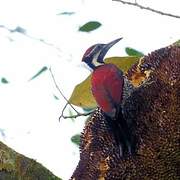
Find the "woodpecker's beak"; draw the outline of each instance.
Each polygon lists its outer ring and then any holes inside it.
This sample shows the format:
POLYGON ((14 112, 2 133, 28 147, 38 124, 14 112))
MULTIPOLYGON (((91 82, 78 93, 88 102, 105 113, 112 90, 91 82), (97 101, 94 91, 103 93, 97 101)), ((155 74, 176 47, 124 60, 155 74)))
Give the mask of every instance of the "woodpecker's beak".
POLYGON ((105 43, 98 57, 98 60, 101 61, 103 62, 101 63, 105 63, 103 61, 104 57, 110 48, 122 39, 123 38, 119 38, 117 39, 112 41, 106 44, 105 43))

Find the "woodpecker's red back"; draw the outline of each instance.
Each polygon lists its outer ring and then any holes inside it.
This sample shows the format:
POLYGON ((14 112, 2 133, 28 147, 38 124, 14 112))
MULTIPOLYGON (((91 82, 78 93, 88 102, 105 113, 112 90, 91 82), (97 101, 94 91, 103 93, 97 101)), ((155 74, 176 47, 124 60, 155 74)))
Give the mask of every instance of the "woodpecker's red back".
POLYGON ((92 83, 92 92, 95 99, 97 103, 105 113, 111 117, 115 117, 117 108, 121 103, 122 99, 123 87, 124 83, 122 70, 121 72, 115 65, 111 64, 105 64, 101 66, 100 65, 97 69, 96 68, 92 74, 91 85, 92 83))

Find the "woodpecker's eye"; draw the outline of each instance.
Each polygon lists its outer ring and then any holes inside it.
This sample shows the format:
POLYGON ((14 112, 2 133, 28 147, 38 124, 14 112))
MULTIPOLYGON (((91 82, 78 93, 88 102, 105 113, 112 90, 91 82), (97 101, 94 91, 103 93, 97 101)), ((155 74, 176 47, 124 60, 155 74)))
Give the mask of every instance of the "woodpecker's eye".
POLYGON ((97 50, 100 50, 102 48, 102 44, 97 44, 96 47, 97 50))

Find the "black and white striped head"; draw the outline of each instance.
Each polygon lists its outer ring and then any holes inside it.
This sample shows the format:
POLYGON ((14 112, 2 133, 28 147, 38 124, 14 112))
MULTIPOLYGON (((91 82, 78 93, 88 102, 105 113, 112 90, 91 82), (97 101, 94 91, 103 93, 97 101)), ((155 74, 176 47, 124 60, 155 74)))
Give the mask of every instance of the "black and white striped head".
POLYGON ((87 49, 83 56, 82 61, 87 64, 90 69, 93 70, 97 67, 104 64, 104 57, 108 51, 111 47, 122 39, 123 38, 119 38, 117 39, 112 41, 106 44, 96 44, 87 49))

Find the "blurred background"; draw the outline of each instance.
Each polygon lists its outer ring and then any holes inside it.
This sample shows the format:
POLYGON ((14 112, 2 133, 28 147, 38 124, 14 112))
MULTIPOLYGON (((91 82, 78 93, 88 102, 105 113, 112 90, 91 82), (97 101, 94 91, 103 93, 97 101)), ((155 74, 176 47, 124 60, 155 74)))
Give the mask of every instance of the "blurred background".
MULTIPOLYGON (((17 151, 40 162, 56 175, 65 180, 71 176, 79 160, 79 150, 77 145, 72 142, 71 138, 82 131, 86 117, 80 117, 76 119, 61 119, 60 123, 58 119, 66 102, 55 86, 48 68, 51 68, 54 76, 59 87, 65 96, 69 98, 75 86, 87 77, 90 72, 81 65, 82 57, 86 49, 90 46, 97 43, 106 43, 123 36, 123 40, 114 46, 105 57, 118 56, 126 56, 125 47, 132 47, 146 54, 154 50, 168 45, 176 41, 180 38, 180 18, 176 18, 165 16, 122 3, 109 0, 22 0, 0 0, 0 107, 1 111, 0 116, 0 140, 17 151)), ((136 2, 146 7, 150 7, 158 10, 176 15, 180 15, 180 4, 179 0, 171 0, 166 1, 160 0, 137 0, 136 2)), ((68 107, 65 112, 66 116, 74 113, 73 110, 68 107)), ((77 110, 82 111, 79 107, 77 110)), ((133 3, 136 1, 129 1, 133 3)))

